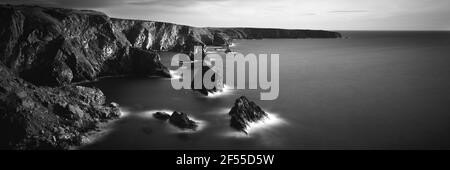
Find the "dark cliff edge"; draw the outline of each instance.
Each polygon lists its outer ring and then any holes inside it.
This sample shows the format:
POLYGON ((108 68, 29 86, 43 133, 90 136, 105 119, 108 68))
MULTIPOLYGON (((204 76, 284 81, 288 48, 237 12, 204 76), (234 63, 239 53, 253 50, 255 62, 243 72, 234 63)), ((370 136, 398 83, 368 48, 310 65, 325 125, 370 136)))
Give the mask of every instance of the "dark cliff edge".
POLYGON ((170 77, 169 71, 160 61, 159 51, 169 51, 189 53, 195 45, 204 45, 226 46, 230 45, 233 39, 290 38, 340 38, 340 33, 324 31, 245 28, 200 28, 160 22, 119 19, 111 18, 100 12, 85 10, 78 10, 40 7, 36 6, 22 6, 0 5, 0 136, 0 149, 67 149, 71 146, 76 146, 82 143, 83 134, 90 130, 95 129, 98 123, 119 117, 120 113, 117 104, 106 104, 104 95, 100 90, 74 85, 75 83, 94 80, 104 77, 124 75, 153 76, 170 77))
POLYGON ((0 62, 0 136, 0 149, 68 149, 72 146, 77 146, 83 143, 83 134, 91 130, 95 129, 98 123, 113 119, 118 118, 121 114, 117 104, 113 103, 107 105, 105 102, 105 97, 101 91, 97 89, 78 86, 44 87, 38 87, 18 77, 2 64, 0 62))

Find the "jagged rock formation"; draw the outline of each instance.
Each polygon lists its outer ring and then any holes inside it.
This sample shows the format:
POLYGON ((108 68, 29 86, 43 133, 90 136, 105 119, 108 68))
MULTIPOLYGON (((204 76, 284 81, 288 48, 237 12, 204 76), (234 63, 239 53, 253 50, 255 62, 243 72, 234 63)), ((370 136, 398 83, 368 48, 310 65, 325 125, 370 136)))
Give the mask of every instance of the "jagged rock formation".
POLYGON ((186 113, 180 112, 174 111, 176 112, 173 112, 169 119, 169 122, 175 126, 182 129, 191 129, 196 130, 196 129, 198 126, 197 122, 193 121, 194 120, 189 119, 188 115, 186 113))
MULTIPOLYGON (((210 32, 205 29, 186 26, 169 23, 158 22, 137 20, 116 19, 112 19, 112 23, 113 23, 117 31, 123 33, 122 35, 130 42, 132 47, 148 50, 169 51, 183 52, 187 53, 193 50, 194 46, 198 45, 199 46, 212 45, 214 37, 210 32)), ((219 36, 215 38, 220 39, 219 36)))
POLYGON ((230 125, 233 128, 242 132, 247 133, 247 131, 246 130, 250 123, 260 121, 268 117, 268 114, 264 112, 261 108, 252 101, 250 101, 244 96, 239 97, 241 98, 236 99, 236 100, 233 107, 230 111, 229 114, 231 116, 230 125))
POLYGON ((78 86, 65 86, 53 88, 47 87, 38 87, 25 81, 18 77, 2 64, 0 62, 0 134, 2 135, 0 139, 0 149, 67 149, 71 146, 82 144, 82 134, 97 127, 96 124, 103 121, 119 117, 120 113, 118 105, 113 103, 109 105, 105 105, 105 97, 101 91, 97 89, 78 86))
POLYGON ((169 120, 169 123, 181 129, 189 129, 196 130, 196 129, 198 126, 197 122, 193 121, 194 120, 189 119, 188 114, 182 112, 174 111, 171 115, 167 113, 163 112, 157 112, 153 114, 153 117, 157 119, 162 121, 166 121, 169 120))

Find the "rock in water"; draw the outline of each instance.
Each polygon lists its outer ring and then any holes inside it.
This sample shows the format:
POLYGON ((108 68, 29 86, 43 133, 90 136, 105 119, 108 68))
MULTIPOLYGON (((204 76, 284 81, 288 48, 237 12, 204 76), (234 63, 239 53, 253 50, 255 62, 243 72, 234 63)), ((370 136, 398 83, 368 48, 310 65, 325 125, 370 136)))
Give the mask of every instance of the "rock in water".
POLYGON ((268 117, 268 114, 264 112, 261 108, 252 101, 250 101, 244 96, 239 97, 241 98, 236 99, 234 106, 230 111, 229 114, 231 116, 230 125, 231 127, 243 132, 247 133, 246 129, 249 125, 249 123, 254 122, 256 122, 268 117))
POLYGON ((198 126, 196 122, 192 120, 191 121, 186 113, 184 113, 175 111, 170 117, 169 122, 174 125, 182 129, 191 129, 196 130, 196 129, 198 126))
POLYGON ((230 46, 227 46, 225 52, 226 53, 231 53, 232 52, 230 48, 228 47, 230 46))
POLYGON ((170 119, 171 116, 167 113, 163 112, 157 112, 153 114, 153 117, 160 120, 165 121, 169 119, 170 119))
POLYGON ((191 83, 191 89, 195 91, 197 91, 204 95, 208 96, 210 92, 211 93, 214 93, 223 91, 224 86, 222 81, 220 81, 222 75, 208 66, 204 65, 202 67, 202 72, 198 71, 194 74, 194 78, 192 82, 191 83), (203 84, 203 79, 205 75, 206 72, 210 70, 214 71, 215 75, 211 76, 211 82, 213 82, 214 87, 212 88, 206 88, 205 84, 203 84), (195 88, 195 77, 201 77, 202 85, 203 86, 199 89, 195 88), (217 79, 218 81, 215 80, 217 79))

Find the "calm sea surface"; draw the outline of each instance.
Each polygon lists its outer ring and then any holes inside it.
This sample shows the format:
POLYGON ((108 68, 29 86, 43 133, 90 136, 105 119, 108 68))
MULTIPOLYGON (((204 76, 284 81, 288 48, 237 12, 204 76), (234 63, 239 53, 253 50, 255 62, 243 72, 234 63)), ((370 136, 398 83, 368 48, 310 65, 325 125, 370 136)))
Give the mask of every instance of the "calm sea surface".
MULTIPOLYGON (((111 78, 88 84, 100 88, 110 100, 119 103, 126 116, 108 126, 94 143, 84 147, 84 149, 413 149, 450 148, 450 32, 343 32, 345 39, 286 39, 242 40, 236 41, 232 50, 245 54, 252 53, 280 54, 280 94, 278 99, 273 101, 259 101, 261 90, 228 90, 223 94, 211 97, 205 97, 190 90, 174 90, 169 79, 145 78, 111 78), (248 136, 236 132, 230 128, 228 112, 233 105, 235 99, 244 94, 271 114, 272 119, 251 128, 248 136), (196 132, 180 130, 167 123, 152 118, 152 113, 161 110, 171 112, 175 110, 187 113, 201 123, 201 128, 196 132)), ((169 65, 172 53, 165 53, 162 57, 164 64, 169 65)))

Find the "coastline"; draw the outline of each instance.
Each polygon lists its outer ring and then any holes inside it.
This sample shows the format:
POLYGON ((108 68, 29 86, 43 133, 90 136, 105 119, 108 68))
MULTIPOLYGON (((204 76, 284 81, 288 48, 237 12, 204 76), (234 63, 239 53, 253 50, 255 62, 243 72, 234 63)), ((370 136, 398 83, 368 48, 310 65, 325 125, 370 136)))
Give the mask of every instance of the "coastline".
POLYGON ((67 145, 77 145, 81 142, 79 138, 87 131, 95 129, 99 122, 116 119, 118 104, 105 104, 105 97, 101 91, 95 88, 88 88, 81 85, 112 77, 145 76, 168 77, 170 73, 166 66, 162 65, 159 52, 165 51, 189 53, 197 45, 218 45, 227 47, 232 44, 232 39, 276 38, 280 34, 280 38, 299 38, 318 37, 340 38, 339 33, 319 30, 292 30, 248 28, 200 28, 160 22, 131 20, 111 18, 101 12, 21 5, 0 5, 0 12, 4 23, 0 27, 1 36, 0 47, 2 78, 0 109, 8 110, 1 115, 6 118, 0 121, 6 127, 0 128, 1 132, 12 135, 0 140, 0 147, 16 149, 67 149, 67 145), (7 97, 11 95, 16 96, 19 100, 7 97), (40 121, 40 116, 45 116, 44 120, 40 121), (24 118, 32 116, 32 120, 24 118))

